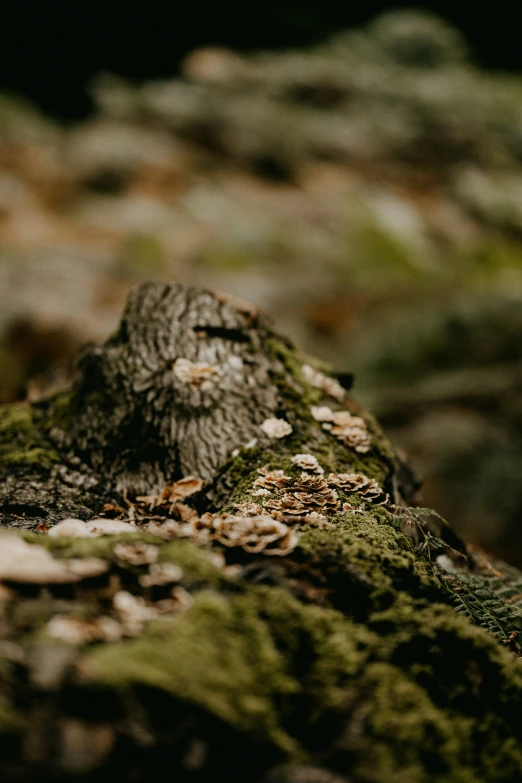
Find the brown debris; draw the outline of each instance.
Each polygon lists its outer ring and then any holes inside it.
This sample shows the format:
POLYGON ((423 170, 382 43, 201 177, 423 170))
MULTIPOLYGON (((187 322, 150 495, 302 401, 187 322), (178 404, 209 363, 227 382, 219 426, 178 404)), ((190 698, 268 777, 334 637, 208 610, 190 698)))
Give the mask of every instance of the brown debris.
POLYGON ((170 514, 176 519, 178 519, 183 522, 187 522, 195 518, 197 518, 198 514, 194 509, 187 505, 181 502, 177 502, 170 508, 170 514))
POLYGON ((136 499, 138 503, 147 505, 150 511, 157 508, 167 509, 173 512, 177 507, 179 512, 180 518, 189 518, 191 509, 180 502, 198 492, 202 489, 204 482, 199 478, 192 476, 188 476, 177 481, 167 484, 160 494, 154 495, 139 496, 136 499))
POLYGON ((126 517, 126 513, 124 509, 118 505, 113 503, 106 503, 103 507, 102 512, 103 516, 107 518, 116 519, 120 519, 126 517))
POLYGON ((4 585, 0 583, 0 611, 3 603, 4 604, 14 599, 16 595, 14 591, 8 588, 4 585))

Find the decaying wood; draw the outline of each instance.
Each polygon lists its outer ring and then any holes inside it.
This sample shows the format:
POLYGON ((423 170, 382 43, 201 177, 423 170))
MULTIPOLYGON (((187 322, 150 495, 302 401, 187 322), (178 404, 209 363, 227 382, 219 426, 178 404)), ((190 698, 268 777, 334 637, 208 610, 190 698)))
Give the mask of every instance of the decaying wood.
POLYGON ((522 675, 518 634, 522 624, 522 574, 468 547, 432 512, 412 506, 416 485, 404 461, 396 457, 375 422, 329 374, 274 333, 256 309, 203 290, 153 283, 133 291, 118 331, 103 345, 84 349, 72 387, 37 403, 0 409, 0 610, 0 770, 3 780, 148 780, 153 776, 185 781, 248 780, 261 783, 338 783, 342 781, 516 781, 522 779, 522 675))

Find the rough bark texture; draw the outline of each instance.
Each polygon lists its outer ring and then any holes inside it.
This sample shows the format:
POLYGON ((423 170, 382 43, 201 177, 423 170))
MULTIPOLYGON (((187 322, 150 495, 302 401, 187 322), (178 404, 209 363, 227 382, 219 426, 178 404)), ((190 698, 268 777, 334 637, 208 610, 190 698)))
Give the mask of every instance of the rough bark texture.
POLYGON ((521 623, 522 575, 508 566, 466 549, 446 525, 407 504, 412 483, 374 421, 349 397, 303 368, 308 361, 272 331, 255 311, 205 291, 151 283, 133 292, 118 331, 105 345, 85 349, 72 388, 37 404, 0 408, 0 557, 0 775, 7 781, 176 779, 181 781, 248 780, 270 783, 518 781, 522 778, 522 675, 517 638, 521 623), (359 450, 349 446, 311 412, 314 405, 363 416, 370 443, 359 450), (47 532, 66 517, 88 520, 99 516, 133 520, 135 528, 116 535, 54 537, 47 532), (241 539, 236 531, 253 519, 268 523, 277 516, 277 542, 256 531, 241 539), (377 483, 368 495, 341 476, 360 473, 377 483), (260 426, 272 418, 283 419, 292 429, 280 438, 260 426), (176 482, 191 475, 204 480, 184 496, 176 482), (302 476, 297 454, 315 456, 302 476))

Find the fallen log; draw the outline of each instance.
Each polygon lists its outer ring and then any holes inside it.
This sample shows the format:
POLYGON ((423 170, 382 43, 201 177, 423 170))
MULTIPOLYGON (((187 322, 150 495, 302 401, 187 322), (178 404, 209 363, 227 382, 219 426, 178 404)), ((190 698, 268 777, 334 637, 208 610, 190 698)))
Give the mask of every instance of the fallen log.
POLYGON ((522 777, 522 674, 518 636, 522 623, 522 573, 465 545, 435 513, 416 507, 412 478, 373 419, 320 363, 306 357, 273 331, 255 307, 202 290, 156 283, 140 286, 131 295, 118 330, 105 344, 84 349, 71 387, 38 402, 0 408, 0 770, 2 781, 141 781, 154 776, 182 781, 249 780, 261 783, 306 783, 422 781, 519 781, 522 777))

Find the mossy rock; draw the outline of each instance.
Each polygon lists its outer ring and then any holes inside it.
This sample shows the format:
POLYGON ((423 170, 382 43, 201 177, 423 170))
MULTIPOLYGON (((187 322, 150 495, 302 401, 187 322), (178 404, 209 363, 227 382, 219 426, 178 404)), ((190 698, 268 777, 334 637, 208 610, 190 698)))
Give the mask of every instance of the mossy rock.
POLYGON ((506 565, 470 551, 437 516, 408 505, 409 485, 390 445, 372 417, 316 363, 275 334, 256 310, 204 291, 154 283, 135 290, 118 331, 103 345, 85 349, 72 389, 37 405, 10 406, 1 411, 3 489, 0 518, 5 528, 26 527, 29 531, 0 533, 0 769, 5 780, 141 780, 168 772, 181 781, 242 780, 291 780, 383 782, 518 781, 522 775, 522 680, 519 639, 522 575, 506 565), (102 523, 74 522, 74 535, 55 525, 80 510, 84 519, 105 515, 102 523), (122 534, 110 534, 111 517, 135 520, 122 534), (273 547, 278 535, 288 543, 273 547))

